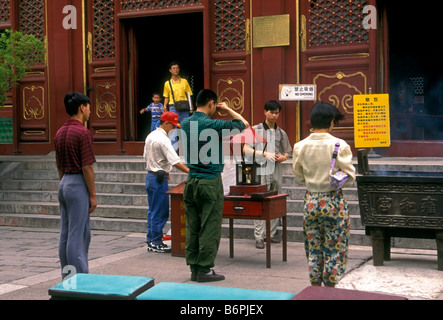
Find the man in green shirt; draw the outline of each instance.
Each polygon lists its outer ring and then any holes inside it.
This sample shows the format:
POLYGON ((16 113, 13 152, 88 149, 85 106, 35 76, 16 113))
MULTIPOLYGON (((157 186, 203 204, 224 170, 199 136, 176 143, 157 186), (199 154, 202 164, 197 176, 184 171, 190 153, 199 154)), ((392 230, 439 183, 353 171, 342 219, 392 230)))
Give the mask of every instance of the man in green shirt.
POLYGON ((234 135, 249 127, 249 123, 238 113, 228 107, 226 103, 217 103, 218 98, 216 93, 207 89, 202 89, 196 99, 196 110, 191 117, 184 120, 181 124, 182 134, 186 136, 184 143, 186 162, 190 170, 186 182, 184 192, 184 199, 186 215, 186 248, 185 252, 186 262, 191 268, 191 281, 206 282, 224 280, 224 275, 216 274, 212 268, 217 254, 221 236, 221 226, 224 198, 221 174, 223 170, 223 154, 222 140, 224 136, 234 135), (233 120, 210 119, 217 111, 226 112, 233 120))

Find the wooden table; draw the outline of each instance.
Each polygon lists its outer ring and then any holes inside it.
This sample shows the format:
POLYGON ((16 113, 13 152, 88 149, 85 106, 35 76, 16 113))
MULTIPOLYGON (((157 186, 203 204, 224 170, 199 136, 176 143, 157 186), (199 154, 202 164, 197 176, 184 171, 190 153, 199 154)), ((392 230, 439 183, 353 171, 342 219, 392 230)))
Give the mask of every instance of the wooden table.
POLYGON ((170 195, 171 201, 171 235, 172 239, 171 244, 171 255, 179 257, 185 257, 186 233, 186 217, 184 201, 183 197, 183 193, 185 185, 184 181, 167 192, 166 193, 170 195))
POLYGON ((271 268, 271 251, 270 228, 270 223, 272 219, 278 218, 282 217, 283 227, 282 243, 283 255, 283 261, 287 261, 287 231, 286 208, 286 204, 287 194, 280 194, 259 199, 248 196, 230 195, 225 196, 224 201, 223 218, 229 219, 230 258, 234 258, 233 225, 233 219, 241 219, 266 220, 266 267, 271 268))

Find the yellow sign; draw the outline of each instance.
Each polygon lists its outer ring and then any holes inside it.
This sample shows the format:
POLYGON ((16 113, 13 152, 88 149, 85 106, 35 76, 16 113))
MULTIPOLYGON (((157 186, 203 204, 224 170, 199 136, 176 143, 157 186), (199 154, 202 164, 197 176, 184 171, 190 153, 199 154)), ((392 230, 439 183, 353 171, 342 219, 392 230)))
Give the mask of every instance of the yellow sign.
POLYGON ((285 14, 283 15, 268 16, 256 17, 253 18, 253 47, 256 48, 270 47, 281 46, 290 46, 290 14, 285 14))
POLYGON ((389 94, 375 94, 373 95, 354 95, 354 121, 355 129, 354 128, 355 148, 390 147, 390 133, 389 100, 389 94))

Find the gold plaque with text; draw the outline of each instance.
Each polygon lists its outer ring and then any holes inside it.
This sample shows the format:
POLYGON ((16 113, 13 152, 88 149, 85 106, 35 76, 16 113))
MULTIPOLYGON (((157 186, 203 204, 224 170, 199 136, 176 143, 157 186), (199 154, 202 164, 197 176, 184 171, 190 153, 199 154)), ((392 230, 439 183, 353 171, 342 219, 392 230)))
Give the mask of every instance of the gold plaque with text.
POLYGON ((270 47, 283 46, 290 46, 290 17, 289 13, 284 15, 280 15, 257 17, 253 17, 253 47, 256 48, 270 47))

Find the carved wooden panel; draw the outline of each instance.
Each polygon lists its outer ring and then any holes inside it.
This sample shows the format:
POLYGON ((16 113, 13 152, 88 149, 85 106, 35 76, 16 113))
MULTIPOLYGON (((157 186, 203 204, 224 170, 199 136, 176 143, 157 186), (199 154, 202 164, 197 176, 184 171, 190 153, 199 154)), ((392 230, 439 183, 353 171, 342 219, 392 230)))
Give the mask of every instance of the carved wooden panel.
POLYGON ((360 43, 368 43, 369 39, 368 31, 363 28, 362 22, 364 18, 363 13, 363 7, 368 4, 368 0, 354 0, 356 1, 342 0, 329 1, 327 0, 309 0, 308 42, 310 47, 317 46, 321 46, 360 43))
MULTIPOLYGON (((28 72, 21 82, 16 91, 17 95, 15 101, 17 101, 17 121, 19 129, 19 141, 24 142, 48 142, 50 139, 49 126, 50 112, 48 98, 48 93, 45 61, 42 60, 38 66, 28 72)), ((46 17, 45 13, 46 7, 46 1, 42 0, 28 1, 20 0, 18 6, 18 30, 26 34, 32 34, 42 41, 46 41, 46 17)))
POLYGON ((149 10, 162 9, 175 8, 179 8, 197 5, 201 4, 203 0, 155 0, 151 1, 145 0, 121 0, 121 10, 128 12, 132 11, 149 10))
POLYGON ((29 83, 25 83, 19 86, 19 90, 16 91, 20 93, 19 105, 20 137, 20 141, 44 142, 49 140, 49 132, 48 128, 49 124, 49 117, 47 97, 47 89, 43 79, 40 79, 44 82, 37 81, 37 80, 29 83))
MULTIPOLYGON (((304 83, 317 85, 317 100, 333 104, 345 115, 345 120, 341 121, 339 125, 334 128, 333 134, 344 139, 353 146, 354 135, 353 96, 357 94, 368 94, 370 86, 375 90, 375 75, 376 59, 373 40, 375 30, 365 30, 363 23, 366 16, 363 9, 367 5, 375 5, 375 0, 358 0, 354 1, 342 0, 331 1, 321 0, 300 1, 301 41, 301 81, 304 83)), ((310 112, 315 102, 301 102, 302 138, 306 138, 310 133, 310 112)))
POLYGON ((234 51, 242 51, 246 50, 246 25, 245 4, 245 0, 217 0, 215 3, 215 18, 214 22, 215 30, 215 52, 234 51))
POLYGON ((119 112, 117 104, 117 88, 115 70, 115 55, 116 45, 115 22, 115 1, 111 0, 94 0, 88 3, 87 11, 88 21, 88 70, 87 85, 90 89, 88 94, 91 100, 91 114, 89 122, 89 127, 94 137, 94 141, 113 142, 117 140, 117 120, 119 117, 119 112))
POLYGON ((353 96, 357 94, 367 94, 367 76, 361 71, 347 74, 341 71, 331 74, 317 74, 313 79, 313 83, 317 85, 318 91, 318 100, 330 103, 336 106, 340 111, 346 115, 354 115, 353 106, 353 96))
POLYGON ((31 1, 19 0, 19 17, 20 31, 26 34, 32 34, 41 40, 44 40, 45 36, 45 23, 41 23, 45 21, 45 0, 35 0, 31 1))
POLYGON ((90 95, 93 106, 90 119, 90 127, 95 141, 115 141, 117 138, 117 120, 118 116, 117 109, 117 86, 113 77, 109 77, 104 74, 102 78, 99 74, 95 74, 94 79, 92 79, 92 85, 94 89, 90 95))
MULTIPOLYGON (((4 106, 0 106, 0 144, 5 143, 12 143, 13 139, 12 137, 13 133, 13 118, 12 93, 8 89, 7 97, 4 106)), ((0 1, 0 29, 6 28, 10 28, 10 1, 9 0, 5 1, 0 1)))
POLYGON ((5 24, 3 25, 9 24, 10 20, 10 5, 9 1, 3 1, 0 1, 0 25, 5 24))
MULTIPOLYGON (((353 96, 359 94, 368 94, 368 68, 363 66, 356 68, 350 68, 342 67, 332 67, 320 70, 314 70, 307 72, 308 81, 305 82, 317 85, 317 101, 321 101, 332 104, 338 108, 340 112, 345 115, 345 119, 340 121, 339 125, 334 127, 334 134, 344 139, 349 141, 354 139, 354 102, 353 96)), ((304 102, 305 109, 303 120, 303 133, 304 137, 308 136, 311 128, 309 114, 314 103, 304 102)))
POLYGON ((94 0, 92 5, 93 23, 93 55, 94 59, 100 59, 113 58, 115 55, 115 38, 114 15, 114 0, 94 0))
MULTIPOLYGON (((229 77, 225 79, 219 79, 217 82, 217 94, 220 102, 226 102, 229 107, 238 113, 243 114, 245 109, 245 83, 242 78, 238 78, 234 79, 229 77)), ((221 113, 220 116, 224 116, 227 114, 221 113)))
POLYGON ((117 118, 116 111, 116 83, 102 82, 96 84, 95 89, 95 105, 96 109, 95 114, 99 119, 109 119, 109 120, 117 118))
POLYGON ((23 111, 23 117, 25 121, 37 120, 41 120, 45 118, 45 90, 43 86, 37 86, 31 85, 33 86, 27 86, 23 87, 23 97, 22 104, 23 108, 22 113, 23 111))
MULTIPOLYGON (((213 76, 211 80, 211 87, 215 88, 220 101, 226 102, 230 108, 243 115, 246 119, 250 119, 251 113, 250 96, 251 85, 249 68, 250 62, 248 52, 249 31, 248 26, 250 20, 245 18, 249 16, 249 1, 241 0, 215 0, 211 12, 209 30, 213 30, 210 50, 212 53, 212 70, 213 76)), ((224 113, 219 113, 220 118, 227 115, 224 113)))

